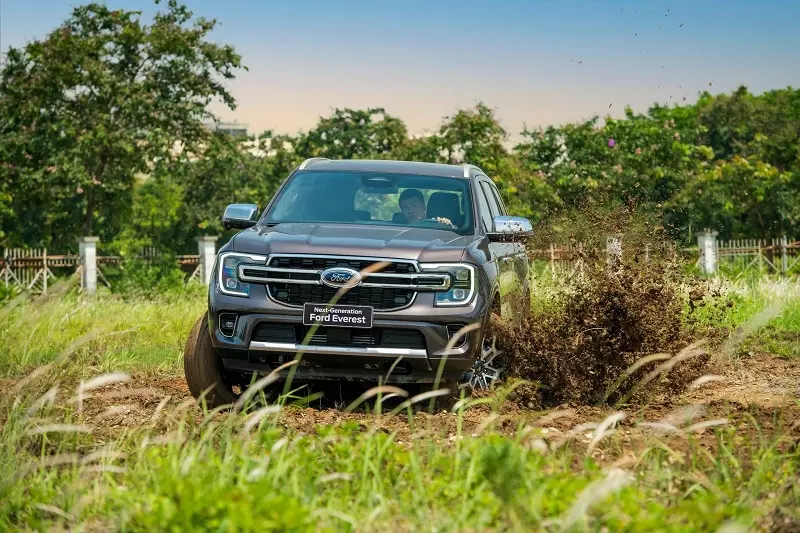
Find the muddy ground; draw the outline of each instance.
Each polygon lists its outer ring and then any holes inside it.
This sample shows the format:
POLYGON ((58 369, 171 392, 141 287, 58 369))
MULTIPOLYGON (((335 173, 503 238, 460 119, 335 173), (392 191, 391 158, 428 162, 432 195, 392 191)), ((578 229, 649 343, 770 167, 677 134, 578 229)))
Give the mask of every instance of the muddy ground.
MULTIPOLYGON (((795 442, 800 436, 800 362, 780 359, 770 355, 760 355, 735 363, 716 363, 717 379, 670 398, 664 397, 645 405, 621 406, 627 417, 618 424, 616 435, 593 453, 599 459, 618 464, 636 460, 636 450, 647 446, 649 436, 670 437, 657 429, 640 427, 640 422, 667 422, 685 429, 693 423, 723 419, 766 435, 782 435, 795 442)), ((182 377, 156 379, 133 375, 129 381, 109 385, 92 391, 83 408, 84 423, 93 428, 95 442, 113 439, 132 428, 154 424, 164 431, 169 431, 170 420, 185 409, 199 420, 203 414, 192 398, 182 377)), ((536 411, 508 400, 493 414, 489 406, 476 406, 463 414, 463 435, 485 432, 488 427, 502 434, 512 435, 524 428, 530 442, 538 446, 557 447, 567 442, 579 446, 592 440, 591 427, 582 425, 600 422, 615 411, 611 408, 565 404, 546 411, 536 411)), ((440 406, 431 414, 425 401, 410 425, 407 414, 381 415, 362 412, 345 413, 342 409, 318 402, 308 407, 287 407, 280 414, 280 423, 284 428, 307 434, 315 434, 317 426, 355 422, 364 429, 396 433, 396 441, 407 444, 419 438, 431 438, 444 444, 451 443, 456 439, 458 416, 440 406)), ((712 445, 715 438, 709 430, 698 429, 695 433, 712 445)), ((13 385, 12 381, 1 384, 7 392, 13 385)), ((351 400, 361 391, 352 391, 351 400)))

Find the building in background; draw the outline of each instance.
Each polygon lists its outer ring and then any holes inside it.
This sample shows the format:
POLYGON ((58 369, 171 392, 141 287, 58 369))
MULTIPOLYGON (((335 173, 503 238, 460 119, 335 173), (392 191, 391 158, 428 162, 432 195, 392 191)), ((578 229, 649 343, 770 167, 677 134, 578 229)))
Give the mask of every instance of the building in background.
POLYGON ((217 122, 208 122, 204 125, 211 131, 225 133, 239 140, 238 145, 241 149, 257 157, 263 157, 268 154, 270 144, 268 138, 263 147, 259 135, 254 135, 252 139, 249 138, 248 125, 234 121, 219 121, 217 122))
POLYGON ((248 125, 239 123, 234 121, 230 122, 220 122, 207 123, 206 126, 212 131, 226 133, 234 137, 247 137, 248 133, 248 125))

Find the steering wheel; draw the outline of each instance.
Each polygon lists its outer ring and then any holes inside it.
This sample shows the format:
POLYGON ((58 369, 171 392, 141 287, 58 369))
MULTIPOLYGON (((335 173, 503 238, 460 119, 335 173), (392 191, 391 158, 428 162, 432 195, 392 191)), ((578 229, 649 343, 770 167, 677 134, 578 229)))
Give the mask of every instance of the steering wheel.
POLYGON ((430 217, 421 220, 417 223, 427 225, 444 226, 450 228, 455 228, 455 225, 452 224, 452 222, 444 222, 434 217, 430 217))

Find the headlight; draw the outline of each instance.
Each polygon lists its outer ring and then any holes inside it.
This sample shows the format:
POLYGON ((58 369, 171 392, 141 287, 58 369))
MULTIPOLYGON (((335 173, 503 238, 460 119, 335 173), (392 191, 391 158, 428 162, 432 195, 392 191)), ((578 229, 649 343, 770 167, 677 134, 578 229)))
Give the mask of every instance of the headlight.
POLYGON ((237 274, 238 266, 243 263, 265 264, 267 260, 265 256, 228 252, 219 255, 218 284, 219 291, 224 294, 234 296, 249 297, 250 293, 250 284, 241 282, 238 278, 237 274))
POLYGON ((433 271, 446 272, 450 274, 452 278, 452 283, 450 289, 445 292, 435 292, 434 306, 462 306, 467 305, 471 302, 476 291, 475 267, 471 265, 462 263, 455 264, 422 264, 421 269, 427 271, 433 271))

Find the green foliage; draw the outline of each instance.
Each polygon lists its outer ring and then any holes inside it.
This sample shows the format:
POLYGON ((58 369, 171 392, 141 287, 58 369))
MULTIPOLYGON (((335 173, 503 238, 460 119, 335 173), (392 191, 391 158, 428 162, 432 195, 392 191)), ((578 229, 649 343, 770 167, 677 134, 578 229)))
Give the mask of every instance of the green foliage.
POLYGON ((695 335, 723 338, 735 332, 746 334, 742 344, 737 347, 735 352, 726 355, 739 357, 768 354, 790 359, 800 357, 800 292, 796 283, 789 280, 770 280, 766 278, 740 279, 715 284, 700 300, 686 301, 685 320, 695 335), (759 328, 748 327, 749 322, 761 323, 760 315, 767 313, 767 322, 759 328))
POLYGON ((383 108, 370 108, 365 110, 335 109, 331 117, 320 118, 316 127, 304 135, 300 135, 296 142, 296 151, 308 157, 327 157, 333 159, 367 159, 382 158, 403 144, 407 138, 407 130, 405 124, 399 119, 387 114, 383 108))
POLYGON ((34 41, 20 49, 10 48, 0 82, 0 144, 3 148, 3 178, 15 200, 15 216, 3 218, 5 233, 16 223, 24 228, 11 237, 23 243, 72 244, 76 235, 97 233, 108 241, 124 226, 125 218, 116 216, 119 210, 130 203, 136 176, 149 171, 153 162, 172 158, 176 142, 190 149, 206 136, 203 121, 213 118, 206 106, 217 98, 233 108, 234 100, 222 84, 240 65, 240 58, 230 46, 218 45, 206 40, 216 21, 196 18, 186 7, 170 0, 166 10, 157 13, 149 25, 141 20, 141 11, 114 10, 96 2, 75 8, 70 17, 43 39, 34 41))
POLYGON ((182 192, 176 225, 171 240, 174 244, 192 245, 192 238, 201 234, 224 235, 220 217, 229 203, 256 203, 262 210, 279 184, 299 161, 283 146, 287 141, 286 136, 273 136, 269 131, 257 141, 233 139, 225 135, 213 135, 204 150, 195 158, 183 160, 176 164, 159 167, 157 174, 163 180, 177 185, 182 192), (256 155, 258 151, 273 154, 267 157, 256 155))
MULTIPOLYGON (((595 457, 585 453, 588 429, 579 432, 574 418, 538 423, 542 414, 502 408, 490 413, 475 405, 463 413, 443 412, 406 416, 322 413, 286 405, 246 431, 245 424, 266 413, 202 413, 175 384, 181 373, 181 353, 189 331, 205 305, 205 287, 198 284, 192 293, 122 299, 111 294, 89 299, 72 294, 40 305, 28 302, 0 313, 0 374, 7 384, 0 397, 0 530, 121 529, 131 531, 210 529, 217 531, 520 530, 550 529, 573 513, 592 530, 661 531, 716 530, 732 519, 756 529, 780 515, 795 516, 800 458, 791 431, 795 412, 763 412, 734 405, 729 412, 716 401, 701 421, 729 417, 731 425, 697 434, 659 436, 635 425, 659 420, 671 409, 627 410, 628 419, 600 442, 595 457), (86 391, 82 412, 76 412, 76 384, 109 372, 134 372, 132 382, 86 391), (626 485, 604 494, 592 484, 605 478, 618 458, 631 475, 626 485), (88 426, 93 433, 58 432, 31 436, 28 430, 52 424, 88 426), (25 374, 50 363, 16 393, 12 388, 25 374), (569 429, 576 429, 573 439, 559 446, 569 429), (58 385, 52 403, 43 393, 58 385), (579 503, 587 498, 591 504, 583 513, 579 503), (29 409, 41 397, 40 408, 29 409)), ((796 283, 761 281, 758 285, 731 284, 700 308, 697 326, 735 331, 777 298, 795 297, 746 347, 754 353, 776 345, 782 358, 797 357, 789 341, 800 332, 800 314, 796 283)), ((533 291, 534 305, 549 306, 556 288, 547 277, 533 291)), ((586 409, 590 421, 599 423, 607 414, 586 409)))
POLYGON ((491 108, 480 102, 474 109, 460 110, 451 117, 446 119, 440 128, 439 134, 444 152, 445 162, 457 164, 464 162, 477 165, 484 169, 490 176, 496 175, 501 161, 507 154, 503 144, 507 137, 505 130, 500 125, 491 108))
POLYGON ((579 123, 524 130, 517 146, 508 147, 508 135, 492 108, 482 102, 444 118, 432 134, 410 137, 404 122, 380 107, 361 109, 337 108, 308 132, 290 136, 267 131, 255 139, 234 139, 224 135, 208 135, 202 123, 213 118, 207 104, 220 99, 233 109, 234 101, 224 84, 242 64, 232 47, 208 41, 216 22, 194 17, 188 9, 173 0, 149 22, 137 11, 112 10, 96 2, 75 8, 71 16, 45 38, 10 51, 0 79, 0 246, 46 246, 61 252, 73 248, 76 235, 94 233, 104 242, 133 243, 188 253, 197 234, 223 234, 219 219, 227 203, 246 202, 265 206, 281 182, 305 157, 396 159, 480 165, 496 182, 512 211, 538 222, 556 213, 595 204, 628 205, 657 218, 675 236, 692 243, 696 230, 712 226, 725 239, 799 234, 800 226, 800 91, 790 87, 755 95, 742 86, 730 95, 703 93, 695 104, 670 107, 655 105, 641 115, 627 107, 624 119, 594 117, 579 123))
POLYGON ((135 295, 154 296, 168 292, 175 293, 184 289, 184 281, 186 274, 182 271, 172 255, 163 254, 151 259, 138 258, 133 253, 129 252, 119 265, 107 268, 106 278, 110 281, 113 292, 128 295, 135 295))
POLYGON ((182 366, 182 351, 189 331, 206 306, 207 287, 200 283, 184 287, 180 285, 160 294, 135 295, 125 298, 103 292, 91 301, 73 294, 39 305, 25 301, 12 308, 0 308, 0 377, 17 376, 39 365, 61 361, 60 371, 66 376, 83 377, 82 372, 93 371, 140 370, 145 373, 177 375, 182 366))
POLYGON ((713 165, 702 170, 675 195, 671 203, 685 212, 688 220, 696 228, 724 228, 724 236, 737 235, 783 235, 797 231, 800 223, 800 173, 782 171, 761 159, 756 155, 749 159, 735 154, 731 160, 718 160, 713 165))
POLYGON ((4 283, 0 285, 0 304, 10 299, 18 294, 19 290, 9 284, 8 288, 4 283))
POLYGON ((182 223, 181 211, 184 207, 185 191, 179 183, 167 176, 155 175, 135 185, 130 220, 109 247, 126 255, 135 255, 142 247, 155 247, 159 249, 169 249, 176 238, 174 232, 182 223))

